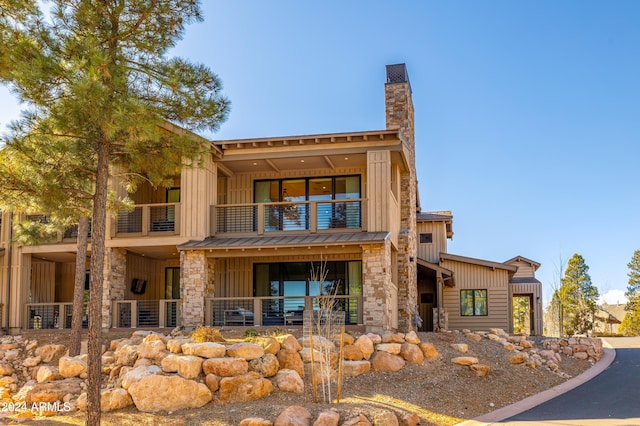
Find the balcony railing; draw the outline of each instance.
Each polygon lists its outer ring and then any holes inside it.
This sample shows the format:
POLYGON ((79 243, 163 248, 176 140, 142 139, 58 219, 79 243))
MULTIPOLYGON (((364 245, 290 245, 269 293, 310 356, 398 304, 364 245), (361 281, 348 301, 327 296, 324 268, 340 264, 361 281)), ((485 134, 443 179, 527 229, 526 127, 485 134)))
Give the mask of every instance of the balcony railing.
POLYGON ((214 326, 293 326, 302 325, 303 319, 303 311, 308 310, 318 310, 320 298, 334 297, 334 311, 345 311, 345 323, 349 325, 362 324, 362 296, 338 295, 336 296, 299 296, 283 297, 215 298, 206 300, 206 324, 214 326))
POLYGON ((113 229, 114 236, 134 236, 157 235, 175 235, 179 234, 180 222, 180 203, 163 203, 159 204, 152 204, 136 205, 132 211, 122 210, 118 212, 113 229))
MULTIPOLYGON (((71 328, 72 322, 72 317, 73 303, 31 303, 26 305, 26 318, 25 323, 27 329, 66 329, 71 328)), ((88 328, 88 305, 84 302, 83 309, 82 328, 88 328)))
POLYGON ((361 230, 365 221, 364 207, 366 204, 364 199, 352 199, 348 200, 333 200, 242 204, 215 205, 211 206, 211 212, 212 228, 217 233, 230 233, 263 234, 271 232, 292 231, 302 231, 315 232, 339 229, 361 230))
POLYGON ((112 327, 117 328, 134 328, 143 327, 154 328, 175 327, 180 324, 179 305, 180 300, 176 299, 163 299, 161 300, 114 300, 112 303, 112 327))

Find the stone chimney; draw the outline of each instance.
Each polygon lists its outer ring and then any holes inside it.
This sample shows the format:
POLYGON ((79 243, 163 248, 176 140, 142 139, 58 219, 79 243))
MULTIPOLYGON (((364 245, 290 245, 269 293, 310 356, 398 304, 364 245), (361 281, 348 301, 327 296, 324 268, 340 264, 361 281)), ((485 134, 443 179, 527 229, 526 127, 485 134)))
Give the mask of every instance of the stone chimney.
POLYGON ((416 221, 417 199, 417 186, 415 162, 414 109, 411 94, 411 88, 405 64, 386 65, 387 79, 385 86, 386 126, 387 130, 398 130, 406 149, 408 169, 401 172, 399 201, 400 207, 400 226, 398 240, 397 260, 398 264, 398 325, 401 330, 416 330, 415 317, 417 313, 417 267, 416 263, 417 253, 416 221))
POLYGON ((405 64, 386 65, 387 80, 385 86, 386 129, 391 130, 399 129, 404 139, 413 154, 415 150, 414 129, 414 109, 411 94, 411 88, 407 71, 405 64))

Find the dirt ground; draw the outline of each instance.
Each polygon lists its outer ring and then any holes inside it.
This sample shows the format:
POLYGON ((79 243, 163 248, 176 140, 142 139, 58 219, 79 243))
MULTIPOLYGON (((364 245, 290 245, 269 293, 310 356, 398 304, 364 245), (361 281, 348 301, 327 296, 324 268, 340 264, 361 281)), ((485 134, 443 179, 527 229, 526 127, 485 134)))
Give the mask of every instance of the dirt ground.
MULTIPOLYGON (((305 378, 305 394, 298 394, 276 391, 267 397, 246 403, 225 405, 219 402, 216 393, 212 402, 199 409, 183 410, 172 413, 140 413, 133 407, 102 415, 102 425, 238 425, 243 418, 258 417, 274 421, 281 412, 291 405, 302 405, 310 411, 315 419, 320 411, 331 409, 338 410, 342 422, 361 413, 372 421, 381 411, 391 411, 400 416, 412 412, 419 416, 422 425, 451 425, 503 407, 557 385, 567 380, 543 367, 533 369, 520 365, 511 365, 506 358, 508 352, 498 343, 485 339, 477 342, 466 339, 462 333, 418 333, 421 340, 434 343, 440 354, 439 358, 425 362, 421 365, 407 364, 401 371, 393 373, 369 372, 356 377, 344 378, 341 390, 340 402, 329 404, 315 402, 311 382, 308 373, 305 378), (480 363, 490 365, 491 371, 487 377, 477 377, 469 368, 451 363, 451 358, 462 355, 451 347, 450 343, 466 343, 470 349, 465 355, 477 357, 480 363)), ((75 424, 84 424, 84 413, 74 413, 73 415, 42 418, 5 419, 11 422, 19 421, 24 424, 48 424, 52 425, 75 424)), ((563 356, 560 366, 562 372, 574 377, 590 367, 591 363, 563 356)), ((65 335, 57 332, 38 335, 39 343, 65 343, 65 335)), ((121 337, 129 337, 131 330, 109 332, 104 342, 121 337)))

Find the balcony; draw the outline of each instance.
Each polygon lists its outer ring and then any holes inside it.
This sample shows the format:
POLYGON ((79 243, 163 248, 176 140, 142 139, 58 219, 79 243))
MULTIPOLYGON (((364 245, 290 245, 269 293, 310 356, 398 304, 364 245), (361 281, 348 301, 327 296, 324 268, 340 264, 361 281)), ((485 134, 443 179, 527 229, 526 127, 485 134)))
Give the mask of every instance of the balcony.
POLYGON ((215 205, 211 206, 211 228, 217 234, 226 234, 224 233, 259 235, 275 232, 300 231, 311 233, 333 230, 344 230, 361 231, 365 222, 365 199, 351 199, 349 200, 334 200, 264 203, 215 205))
POLYGON ((156 204, 148 204, 136 205, 132 211, 122 210, 118 211, 112 231, 114 237, 131 236, 155 236, 178 235, 180 227, 180 203, 158 203, 156 204))

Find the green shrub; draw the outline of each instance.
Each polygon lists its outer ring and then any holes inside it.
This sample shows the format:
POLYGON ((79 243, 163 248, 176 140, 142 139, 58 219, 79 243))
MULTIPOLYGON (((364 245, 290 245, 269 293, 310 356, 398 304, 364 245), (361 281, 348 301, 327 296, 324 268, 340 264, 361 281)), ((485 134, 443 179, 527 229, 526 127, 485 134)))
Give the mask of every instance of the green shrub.
POLYGON ((244 337, 247 338, 253 338, 258 336, 259 334, 256 329, 252 328, 247 328, 244 333, 244 337))

